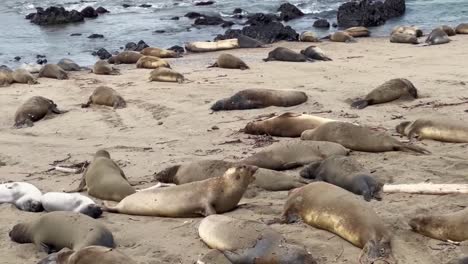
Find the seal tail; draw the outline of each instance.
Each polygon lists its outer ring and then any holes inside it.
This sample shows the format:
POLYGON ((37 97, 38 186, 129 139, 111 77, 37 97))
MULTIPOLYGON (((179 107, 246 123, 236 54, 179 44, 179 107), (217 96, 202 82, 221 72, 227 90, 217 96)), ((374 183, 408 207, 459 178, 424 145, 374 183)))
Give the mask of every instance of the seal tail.
POLYGON ((214 64, 207 66, 207 68, 211 68, 218 67, 218 64, 215 62, 214 64))
POLYGON ((399 145, 399 150, 409 152, 414 152, 427 155, 431 154, 432 153, 424 148, 413 145, 409 145, 403 144, 400 147, 399 145))
POLYGON ((103 203, 101 207, 103 211, 109 212, 112 213, 119 213, 118 204, 116 206, 112 206, 111 207, 110 202, 106 201, 103 201, 103 203))
POLYGON ((90 97, 87 103, 82 104, 81 107, 82 108, 87 108, 91 105, 92 101, 91 97, 90 97))
POLYGON ((369 104, 370 103, 366 100, 358 100, 351 103, 351 107, 355 108, 360 109, 366 108, 369 104))

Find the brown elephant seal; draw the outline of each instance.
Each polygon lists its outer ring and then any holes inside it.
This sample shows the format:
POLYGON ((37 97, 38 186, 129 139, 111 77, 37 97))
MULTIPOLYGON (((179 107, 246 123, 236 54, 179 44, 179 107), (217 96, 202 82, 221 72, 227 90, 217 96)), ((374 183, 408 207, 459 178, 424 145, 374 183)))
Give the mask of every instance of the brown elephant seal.
POLYGON ((419 44, 418 38, 415 35, 411 34, 399 33, 395 33, 390 35, 390 42, 392 43, 396 43, 413 44, 419 44))
POLYGON ((381 200, 381 193, 383 184, 379 182, 371 175, 370 171, 366 170, 362 164, 361 164, 353 158, 348 156, 338 156, 329 157, 321 161, 314 162, 308 165, 300 171, 300 176, 309 179, 313 179, 319 181, 323 181, 340 187, 358 195, 362 195, 366 201, 370 201, 372 199, 381 200))
POLYGON ((157 68, 150 72, 150 74, 149 81, 168 82, 174 82, 183 83, 185 79, 183 75, 180 73, 168 68, 157 68))
POLYGON ((13 81, 16 83, 20 83, 33 85, 34 84, 38 84, 38 82, 36 78, 30 73, 27 70, 19 68, 12 72, 13 81))
POLYGON ((66 71, 56 64, 47 64, 43 66, 38 75, 38 77, 43 77, 56 79, 61 80, 68 79, 68 75, 66 71))
POLYGON ((423 35, 423 31, 417 27, 415 26, 397 26, 392 29, 391 35, 396 34, 401 34, 414 35, 416 38, 424 36, 423 35))
POLYGON ((399 141, 388 134, 383 132, 374 131, 370 128, 365 126, 359 126, 351 123, 343 122, 328 122, 314 129, 304 131, 301 136, 301 140, 326 141, 335 142, 349 149, 357 151, 370 152, 404 151, 425 154, 430 154, 430 152, 424 148, 413 145, 405 144, 399 141))
POLYGON ((176 58, 180 57, 180 54, 172 50, 168 50, 155 47, 146 47, 148 48, 144 48, 140 53, 146 56, 151 56, 161 58, 176 58))
POLYGON ((363 249, 359 258, 359 263, 363 263, 367 264, 378 263, 396 264, 392 251, 392 234, 385 226, 383 222, 370 206, 361 199, 352 193, 337 186, 324 182, 315 182, 300 188, 290 193, 285 205, 282 217, 287 223, 294 222, 300 218, 306 223, 314 227, 328 231, 337 235, 348 241, 355 246, 363 249))
MULTIPOLYGON (((200 160, 169 167, 155 174, 155 180, 165 183, 174 183, 179 185, 221 176, 230 168, 241 164, 233 162, 220 160, 200 160)), ((255 172, 253 185, 269 191, 279 191, 288 190, 300 187, 307 183, 306 182, 288 174, 267 169, 260 168, 255 172)))
POLYGON ((100 246, 88 246, 76 251, 74 250, 64 249, 59 252, 51 254, 36 264, 138 264, 136 262, 118 250, 111 248, 100 246))
POLYGON ((53 113, 58 114, 64 113, 58 109, 56 104, 51 100, 47 98, 40 96, 34 96, 30 98, 19 107, 15 114, 15 123, 14 125, 16 128, 29 127, 33 126, 35 122, 40 120, 44 118, 44 117, 53 113))
POLYGON ((408 136, 409 139, 418 139, 416 140, 430 139, 444 142, 463 143, 468 143, 468 126, 462 122, 457 120, 453 120, 442 118, 436 118, 431 117, 427 118, 420 118, 412 122, 406 121, 401 123, 396 127, 396 131, 401 134, 408 136))
POLYGON ((415 217, 410 220, 409 224, 412 230, 425 236, 435 239, 446 241, 450 240, 451 241, 459 242, 468 240, 468 209, 464 209, 459 211, 452 213, 440 215, 438 214, 427 214, 415 217))
POLYGON ((171 68, 168 62, 164 60, 157 57, 149 56, 143 56, 137 61, 136 66, 138 68, 155 69, 160 67, 171 68))
POLYGON ((111 212, 135 215, 153 216, 174 217, 181 217, 206 216, 214 214, 221 214, 233 210, 237 205, 249 185, 254 179, 253 175, 258 168, 254 166, 240 165, 229 169, 221 176, 200 181, 152 190, 138 192, 125 198, 115 206, 111 207, 105 204, 103 209, 111 212))
POLYGON ((288 243, 282 235, 270 227, 262 223, 256 221, 236 219, 228 216, 220 215, 210 215, 202 220, 198 228, 198 232, 201 239, 211 248, 222 251, 227 258, 234 264, 258 263, 285 264, 299 263, 304 264, 315 264, 317 263, 304 247, 288 243))
POLYGON ((237 69, 244 70, 249 69, 249 67, 243 60, 233 55, 224 53, 220 55, 219 56, 216 62, 208 67, 208 68, 215 67, 231 69, 237 69))
POLYGON ((134 64, 144 55, 140 53, 135 51, 124 51, 120 53, 116 55, 115 55, 108 59, 108 62, 111 64, 134 64))
POLYGON ((264 43, 258 40, 241 34, 237 37, 238 43, 239 48, 264 48, 268 46, 264 44, 264 43))
POLYGON ((135 193, 135 191, 128 181, 124 173, 116 163, 111 158, 109 153, 104 150, 98 150, 95 154, 93 160, 84 173, 77 189, 69 191, 67 192, 80 192, 87 189, 89 195, 104 200, 120 201, 131 194, 135 193))
POLYGON ((94 90, 87 103, 83 104, 82 103, 82 108, 84 108, 88 107, 92 104, 110 106, 114 108, 115 109, 121 108, 125 108, 126 106, 126 102, 120 94, 112 88, 104 86, 99 86, 94 90))
POLYGON ((318 47, 314 46, 310 46, 308 47, 300 52, 300 53, 304 55, 308 58, 313 60, 332 61, 332 59, 326 55, 323 51, 323 50, 318 47))
POLYGON ((309 60, 305 55, 296 52, 287 48, 282 47, 278 47, 268 53, 268 57, 262 60, 266 62, 271 61, 278 61, 299 62, 305 62, 309 60))
POLYGON ((309 31, 304 31, 306 32, 302 32, 299 37, 299 41, 306 42, 321 42, 321 41, 314 33, 309 31))
POLYGON ((269 106, 288 107, 298 105, 307 101, 308 97, 304 92, 292 90, 256 89, 246 89, 238 92, 231 97, 219 100, 211 106, 211 110, 215 111, 228 110, 236 110, 255 109, 269 107, 269 106))
POLYGON ((386 82, 374 89, 366 95, 364 99, 355 100, 351 105, 352 108, 362 109, 370 105, 380 104, 390 102, 401 98, 406 99, 410 98, 413 99, 418 98, 418 92, 414 85, 408 80, 403 78, 395 78, 397 79, 392 79, 386 82))
POLYGON ((3 68, 1 69, 0 70, 0 87, 3 87, 8 86, 14 82, 13 76, 13 72, 9 69, 3 68))
POLYGON ((451 41, 446 32, 441 28, 435 28, 429 35, 425 41, 425 43, 429 44, 430 45, 436 45, 449 43, 451 41))
POLYGON ((99 221, 81 213, 71 212, 49 212, 29 222, 15 225, 9 233, 11 240, 18 243, 34 243, 39 249, 48 253, 60 251, 63 248, 69 248, 75 250, 79 250, 85 247, 94 245, 112 248, 115 246, 112 233, 99 221))
POLYGON ((355 38, 362 37, 369 37, 370 35, 370 31, 368 28, 360 26, 356 27, 351 27, 346 29, 345 32, 351 36, 355 38))
POLYGON ((347 155, 349 151, 342 146, 342 145, 331 142, 305 141, 291 140, 276 143, 256 153, 249 157, 239 161, 244 164, 254 165, 258 167, 273 170, 287 170, 302 166, 316 161, 321 160, 333 155, 347 155))
POLYGON ((94 65, 92 71, 94 74, 101 75, 118 75, 120 74, 120 70, 115 68, 105 60, 98 60, 94 65))
POLYGON ((356 42, 355 38, 353 37, 348 33, 344 31, 337 31, 339 32, 335 32, 329 36, 330 41, 335 42, 339 42, 352 43, 356 42))
POLYGON ((459 34, 468 34, 468 23, 462 23, 458 25, 455 29, 456 33, 459 34))
POLYGON ((220 40, 212 42, 207 41, 207 42, 200 41, 188 43, 185 44, 185 48, 187 51, 194 52, 208 52, 224 50, 233 49, 239 48, 239 42, 237 38, 232 39, 220 40))
POLYGON ((457 34, 456 33, 455 29, 447 25, 443 25, 439 27, 449 36, 453 36, 457 34))
POLYGON ((316 127, 327 122, 336 121, 334 120, 317 116, 304 114, 287 112, 279 116, 273 117, 265 120, 249 122, 245 127, 243 131, 248 134, 259 135, 267 134, 267 135, 283 137, 300 137, 303 131, 316 128, 316 127))
POLYGON ((80 67, 77 63, 70 59, 63 58, 56 64, 59 66, 64 70, 67 71, 80 71, 88 68, 83 67, 80 67))

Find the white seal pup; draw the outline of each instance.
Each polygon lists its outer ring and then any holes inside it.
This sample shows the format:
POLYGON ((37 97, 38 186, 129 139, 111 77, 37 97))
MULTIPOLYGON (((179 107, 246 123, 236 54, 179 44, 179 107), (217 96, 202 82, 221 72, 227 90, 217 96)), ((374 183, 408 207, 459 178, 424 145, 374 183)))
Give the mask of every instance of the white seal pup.
POLYGON ((102 215, 102 211, 99 205, 98 205, 90 198, 79 193, 48 192, 44 194, 41 198, 42 205, 45 211, 49 212, 58 211, 71 211, 81 213, 90 216, 90 217, 97 218, 102 215))
POLYGON ((41 204, 41 198, 42 194, 40 190, 32 184, 24 182, 14 182, 8 183, 0 184, 0 203, 11 203, 15 205, 19 209, 24 211, 35 212, 39 212, 44 210, 41 204))

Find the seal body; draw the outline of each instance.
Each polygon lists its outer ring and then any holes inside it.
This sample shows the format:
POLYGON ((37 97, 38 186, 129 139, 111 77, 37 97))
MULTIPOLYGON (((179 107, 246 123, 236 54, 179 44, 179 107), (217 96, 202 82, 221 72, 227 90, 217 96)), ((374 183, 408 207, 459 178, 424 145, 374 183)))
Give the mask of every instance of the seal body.
POLYGON ((175 82, 182 83, 185 79, 183 75, 171 69, 165 68, 156 68, 155 70, 151 71, 149 79, 149 81, 168 82, 175 82))
POLYGON ((221 40, 214 42, 195 42, 187 43, 185 46, 186 50, 192 52, 206 52, 224 50, 239 48, 239 42, 237 38, 235 39, 231 39, 221 40))
POLYGON ((339 42, 352 43, 357 41, 348 33, 344 31, 337 31, 339 32, 334 32, 334 33, 330 35, 330 41, 335 42, 339 42))
POLYGON ((134 64, 144 55, 140 53, 133 51, 124 51, 120 53, 116 55, 115 55, 108 59, 108 62, 112 64, 134 64))
POLYGON ((415 26, 397 26, 392 29, 391 35, 396 34, 401 34, 412 35, 416 37, 416 38, 424 36, 423 35, 423 31, 417 27, 415 26))
POLYGON ((355 101, 351 105, 351 107, 362 109, 370 105, 379 104, 393 101, 402 98, 418 98, 418 92, 414 85, 408 80, 403 78, 398 78, 396 79, 392 79, 386 82, 374 89, 366 95, 364 99, 355 101))
POLYGON ((233 55, 224 53, 220 55, 219 56, 216 62, 212 65, 209 67, 215 67, 233 69, 239 69, 244 70, 249 68, 246 63, 239 58, 233 55))
POLYGON ((258 41, 258 40, 241 34, 237 37, 238 43, 239 48, 262 48, 266 47, 266 45, 260 41, 258 41))
POLYGON ((140 53, 146 56, 151 56, 161 58, 176 58, 180 56, 179 54, 174 51, 170 50, 163 49, 154 47, 146 47, 148 48, 144 48, 140 53))
POLYGON ((364 168, 364 166, 351 157, 347 156, 338 156, 340 155, 326 158, 322 161, 313 162, 300 171, 300 175, 305 178, 310 179, 314 179, 318 181, 324 181, 333 184, 356 194, 363 196, 366 201, 370 201, 372 199, 381 200, 381 192, 383 184, 374 179, 370 172, 364 168))
POLYGON ((122 96, 116 91, 112 88, 104 86, 99 86, 94 90, 87 103, 82 105, 82 107, 88 107, 92 104, 102 105, 114 107, 116 109, 120 108, 124 108, 126 107, 126 103, 122 96))
POLYGON ((302 114, 288 112, 278 116, 274 117, 261 121, 257 121, 249 122, 244 129, 244 132, 248 134, 260 135, 265 134, 273 136, 288 137, 300 137, 303 131, 316 128, 316 127, 327 122, 336 121, 334 120, 317 116, 302 114))
POLYGON ((66 71, 56 64, 45 64, 47 65, 43 66, 38 75, 38 77, 42 77, 58 79, 59 80, 68 79, 68 75, 66 71))
POLYGON ((400 123, 396 128, 397 132, 404 135, 408 136, 408 138, 421 140, 426 139, 430 139, 444 142, 463 143, 468 143, 468 126, 462 122, 455 120, 445 119, 440 117, 436 118, 431 117, 429 118, 422 118, 418 119, 413 122, 408 122, 408 121, 400 123))
POLYGON ((416 35, 411 34, 399 33, 392 33, 390 37, 390 42, 394 43, 398 43, 415 44, 419 44, 418 37, 417 39, 416 35))
POLYGON ((305 31, 306 32, 302 32, 299 37, 299 40, 303 42, 321 42, 321 41, 313 32, 305 31))
POLYGON ((21 83, 33 85, 38 83, 36 78, 30 73, 27 70, 19 68, 12 72, 13 81, 17 83, 21 83))
POLYGON ((450 240, 459 242, 468 240, 468 209, 464 209, 453 213, 442 215, 427 215, 417 216, 411 219, 409 223, 413 231, 432 238, 444 241, 450 240))
POLYGON ((236 219, 228 216, 220 215, 212 215, 203 219, 200 223, 198 230, 200 238, 211 248, 222 251, 229 260, 234 264, 257 263, 286 264, 316 264, 315 260, 306 250, 303 246, 289 244, 283 236, 268 226, 262 223, 254 221, 236 219))
POLYGON ((64 70, 67 71, 79 71, 83 69, 82 67, 81 67, 76 63, 72 60, 70 59, 63 58, 56 64, 64 70))
POLYGON ((315 182, 307 185, 291 193, 286 202, 284 207, 283 218, 288 222, 292 222, 299 218, 311 226, 331 232, 341 237, 356 246, 363 249, 358 263, 390 263, 395 264, 396 262, 393 256, 391 247, 392 237, 382 221, 369 205, 355 195, 339 187, 323 182, 315 182))
POLYGON ((94 64, 93 69, 93 73, 100 75, 119 75, 120 73, 121 72, 117 69, 113 67, 107 61, 103 60, 99 60, 94 64))
POLYGON ((452 36, 456 35, 456 33, 455 29, 447 25, 443 25, 440 27, 448 36, 452 36))
POLYGON ((308 58, 304 55, 283 47, 278 47, 268 53, 268 57, 262 60, 266 61, 264 62, 273 61, 279 61, 300 62, 304 62, 308 60, 308 58))
POLYGON ((247 158, 242 160, 241 163, 246 164, 254 165, 258 167, 274 170, 286 170, 309 164, 310 163, 316 161, 321 160, 333 155, 347 155, 348 151, 341 145, 331 142, 311 142, 292 140, 276 143, 247 158))
POLYGON ((456 33, 459 34, 468 34, 468 23, 462 23, 458 25, 455 29, 456 33))
POLYGON ((110 248, 101 246, 88 246, 76 251, 72 250, 64 249, 59 252, 51 254, 39 262, 38 264, 93 264, 97 263, 102 264, 137 264, 137 263, 121 252, 115 249, 110 248))
POLYGON ((303 50, 301 50, 301 54, 302 54, 309 58, 309 59, 316 60, 328 61, 332 61, 332 59, 325 54, 319 47, 314 46, 310 46, 303 50))
POLYGON ((135 215, 179 217, 207 216, 213 214, 221 214, 233 210, 239 202, 248 186, 254 179, 253 175, 258 168, 251 166, 241 165, 228 169, 223 176, 212 178, 205 180, 174 186, 138 192, 125 198, 114 207, 105 206, 104 209, 112 212, 135 215))
POLYGON ((229 98, 221 99, 211 106, 211 110, 215 111, 228 110, 237 110, 252 109, 263 108, 271 106, 276 106, 287 107, 301 104, 307 101, 308 97, 304 92, 291 90, 256 89, 247 89, 238 92, 229 98))
POLYGON ((0 87, 8 86, 14 82, 12 71, 8 69, 0 69, 0 87))
POLYGON ((52 113, 59 114, 63 113, 57 109, 57 105, 51 100, 47 98, 39 96, 33 96, 24 103, 19 107, 15 114, 15 122, 14 126, 18 128, 25 127, 29 126, 29 127, 34 125, 33 122, 39 121, 47 115, 52 113))
POLYGON ((94 245, 112 248, 115 246, 112 233, 100 222, 86 215, 73 212, 51 212, 43 215, 31 221, 31 222, 16 224, 9 233, 11 240, 18 243, 34 243, 39 249, 48 253, 60 251, 63 248, 69 248, 73 250, 79 250, 85 247, 94 245))
POLYGON ((49 192, 42 195, 40 200, 45 211, 51 212, 56 211, 69 211, 81 213, 89 216, 93 218, 98 218, 102 213, 101 209, 94 201, 87 197, 78 193, 49 192))
POLYGON ((371 130, 369 127, 355 125, 351 123, 341 122, 328 122, 315 129, 304 131, 301 136, 301 139, 305 140, 324 141, 328 141, 337 143, 349 149, 357 151, 370 152, 402 151, 410 151, 428 155, 430 152, 423 148, 414 145, 404 144, 386 133, 371 130))
POLYGON ((345 31, 346 33, 355 38, 358 37, 369 37, 370 35, 370 31, 368 28, 360 26, 356 27, 347 28, 345 31))
POLYGON ((34 212, 38 212, 43 211, 41 200, 42 193, 38 188, 31 184, 24 182, 13 182, 11 183, 0 184, 0 203, 10 203, 15 205, 19 209, 25 211, 34 212))
POLYGON ((450 42, 450 40, 446 32, 441 28, 437 28, 433 30, 427 38, 425 42, 430 45, 434 45, 445 44, 450 42))
POLYGON ((137 61, 136 66, 137 68, 141 68, 154 69, 161 67, 171 68, 168 62, 164 60, 157 57, 149 56, 143 56, 137 61))

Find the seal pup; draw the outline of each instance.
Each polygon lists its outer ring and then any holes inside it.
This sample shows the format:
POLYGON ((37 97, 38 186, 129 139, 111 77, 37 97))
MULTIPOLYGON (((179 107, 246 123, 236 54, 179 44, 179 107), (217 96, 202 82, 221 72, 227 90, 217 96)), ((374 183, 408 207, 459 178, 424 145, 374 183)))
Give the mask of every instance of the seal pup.
POLYGON ((108 59, 108 62, 111 64, 134 64, 144 55, 139 52, 133 51, 123 51, 116 55, 115 55, 108 59))
POLYGON ((168 82, 176 82, 180 84, 184 82, 185 79, 183 75, 180 73, 168 68, 157 68, 150 72, 150 74, 149 81, 168 82))
POLYGON ((146 47, 148 48, 144 48, 140 53, 146 56, 151 56, 161 58, 176 58, 180 57, 180 54, 172 50, 168 50, 155 47, 146 47))
POLYGON ((308 97, 304 92, 292 90, 255 89, 245 89, 236 93, 232 96, 224 99, 219 100, 211 106, 211 110, 215 111, 228 110, 236 110, 255 109, 269 107, 269 106, 288 107, 298 105, 307 101, 308 97))
POLYGON ((249 37, 245 35, 240 34, 237 38, 239 48, 264 48, 268 46, 269 45, 266 45, 262 42, 256 39, 249 37))
POLYGON ((31 85, 36 84, 38 84, 38 82, 36 78, 30 73, 27 70, 19 68, 14 71, 13 70, 12 77, 14 82, 17 83, 22 83, 31 85))
POLYGON ((3 87, 8 86, 14 82, 13 75, 12 71, 8 69, 2 69, 4 68, 0 69, 0 87, 3 87))
POLYGON ((417 216, 413 218, 408 222, 413 231, 421 234, 428 237, 444 241, 452 241, 459 242, 468 240, 468 209, 464 209, 459 211, 442 215, 438 214, 428 214, 417 216))
POLYGON ((221 214, 233 210, 237 205, 250 183, 254 181, 253 176, 257 169, 255 166, 239 165, 231 168, 226 171, 223 176, 216 177, 205 180, 169 187, 160 188, 152 190, 138 192, 125 198, 119 203, 113 207, 104 204, 104 210, 111 212, 135 215, 153 216, 174 217, 181 217, 206 216, 214 214, 221 214))
POLYGON ((115 68, 106 61, 104 60, 98 60, 94 65, 92 71, 94 74, 101 75, 118 75, 120 74, 120 70, 115 68))
POLYGON ((236 219, 228 216, 220 215, 210 215, 202 220, 198 228, 198 232, 200 237, 210 248, 222 251, 227 258, 234 264, 257 263, 286 264, 294 263, 309 264, 315 264, 317 263, 302 245, 296 245, 288 243, 284 237, 279 233, 265 224, 256 221, 236 219))
POLYGON ((429 117, 427 118, 419 118, 413 122, 407 121, 403 122, 396 126, 396 131, 401 134, 408 136, 409 140, 418 139, 416 140, 430 139, 444 142, 463 143, 468 143, 468 126, 462 122, 457 120, 452 120, 439 117, 429 117))
POLYGON ((0 184, 0 203, 10 203, 15 205, 19 209, 24 211, 35 212, 39 212, 44 210, 41 203, 41 198, 42 194, 40 190, 32 184, 24 182, 14 182, 8 183, 0 184))
POLYGON ((336 121, 334 120, 317 116, 297 113, 288 112, 279 116, 273 117, 265 120, 249 122, 245 127, 243 131, 248 134, 259 135, 267 134, 267 135, 283 137, 300 137, 303 131, 316 128, 316 127, 327 122, 336 121))
POLYGON ((453 36, 457 34, 456 33, 455 29, 447 25, 443 25, 439 27, 449 36, 453 36))
POLYGON ((306 42, 321 42, 321 40, 312 32, 309 31, 305 31, 301 33, 299 37, 299 41, 306 42))
POLYGON ((355 38, 353 37, 348 33, 344 31, 339 31, 335 32, 329 36, 330 41, 335 42, 339 42, 352 43, 356 42, 355 38))
POLYGON ((65 111, 60 111, 55 103, 51 100, 47 98, 40 96, 34 96, 30 98, 19 107, 15 114, 15 122, 14 126, 17 128, 30 127, 34 125, 33 121, 34 122, 38 121, 51 114, 51 113, 56 114, 61 114, 65 111))
POLYGON ((114 108, 115 109, 121 108, 125 108, 126 106, 126 102, 120 94, 112 88, 104 86, 99 86, 94 90, 87 103, 83 104, 82 103, 82 108, 84 108, 88 107, 92 104, 110 106, 114 108))
POLYGON ((187 51, 194 52, 207 52, 225 50, 239 48, 239 42, 237 38, 233 39, 219 40, 218 41, 212 42, 201 42, 203 41, 187 43, 185 44, 185 48, 187 51))
POLYGON ((268 53, 268 57, 262 60, 266 62, 271 61, 279 61, 300 62, 305 62, 309 60, 305 55, 298 53, 287 48, 282 47, 278 47, 268 53))
POLYGON ((64 248, 59 252, 50 254, 50 255, 38 262, 38 264, 138 264, 136 262, 118 250, 106 247, 100 246, 88 246, 76 251, 64 248))
POLYGON ((423 35, 423 31, 417 27, 415 26, 397 26, 392 29, 391 35, 396 34, 401 34, 414 35, 416 38, 424 36, 423 35))
POLYGON ((300 176, 304 178, 327 182, 333 184, 358 195, 362 195, 366 201, 370 201, 372 199, 381 200, 381 194, 383 183, 378 182, 365 167, 353 158, 348 156, 340 156, 338 155, 329 157, 321 161, 317 161, 310 164, 303 168, 300 172, 300 176))
POLYGON ((273 170, 287 170, 306 165, 315 161, 321 160, 333 155, 348 155, 348 150, 339 144, 331 142, 307 141, 291 140, 285 141, 279 142, 267 147, 253 155, 240 161, 240 163, 252 165, 262 168, 273 170))
POLYGON ((392 79, 386 82, 374 89, 366 95, 364 99, 355 100, 351 105, 352 108, 362 109, 370 105, 385 103, 393 101, 402 98, 409 98, 413 99, 418 98, 418 92, 414 85, 408 80, 403 78, 395 78, 397 79, 392 79))
POLYGON ((355 38, 360 37, 369 37, 370 35, 370 31, 368 28, 360 26, 356 27, 351 27, 346 29, 345 32, 350 35, 350 36, 355 38))
POLYGON ((459 34, 468 34, 468 23, 462 23, 458 25, 455 29, 456 33, 459 34))
POLYGON ((304 55, 310 59, 314 60, 331 61, 333 60, 323 52, 323 50, 318 47, 314 46, 310 46, 308 47, 300 52, 300 53, 304 55))
POLYGON ((13 241, 21 244, 26 243, 33 243, 37 246, 39 250, 43 251, 49 254, 55 252, 59 251, 63 248, 69 248, 73 250, 79 250, 85 247, 94 245, 115 248, 114 239, 111 231, 104 226, 101 222, 86 215, 78 213, 57 211, 44 214, 41 216, 29 222, 16 224, 9 233, 9 237, 13 241))
POLYGON ((135 192, 134 188, 129 183, 124 173, 116 163, 111 158, 109 152, 101 149, 96 152, 93 160, 84 173, 78 188, 67 192, 80 192, 87 189, 89 195, 104 200, 110 200, 118 202, 135 192))
POLYGON ((68 71, 80 71, 88 68, 83 67, 80 67, 77 63, 70 59, 64 58, 57 63, 58 67, 59 65, 63 70, 68 71))
POLYGON ((171 68, 168 62, 164 60, 157 57, 149 56, 143 56, 138 60, 136 64, 136 68, 156 69, 157 68, 162 67, 171 68))
POLYGON ((243 61, 239 58, 233 55, 224 53, 219 55, 216 62, 208 67, 209 68, 215 67, 233 69, 237 69, 244 70, 249 69, 249 66, 243 61))
POLYGON ((451 41, 449 38, 447 33, 441 28, 435 28, 429 35, 425 41, 425 43, 429 44, 430 45, 436 45, 449 43, 451 41))
POLYGON ((393 43, 397 43, 414 44, 419 44, 418 38, 414 35, 413 34, 399 33, 395 33, 390 35, 390 42, 393 43))
POLYGON ((66 71, 56 64, 47 64, 43 66, 38 75, 38 77, 43 77, 56 79, 61 80, 68 79, 68 75, 66 71))
POLYGON ((88 197, 77 193, 50 192, 43 194, 40 200, 43 207, 45 211, 49 212, 58 211, 69 211, 81 213, 89 216, 93 218, 98 218, 101 216, 102 212, 101 208, 94 201, 88 197))
POLYGON ((370 128, 365 126, 359 126, 351 123, 343 122, 328 122, 314 129, 304 131, 301 136, 301 140, 326 141, 335 142, 349 149, 357 151, 370 152, 404 151, 409 152, 414 152, 422 154, 430 154, 429 151, 421 147, 402 143, 388 134, 383 132, 374 131, 370 128))

